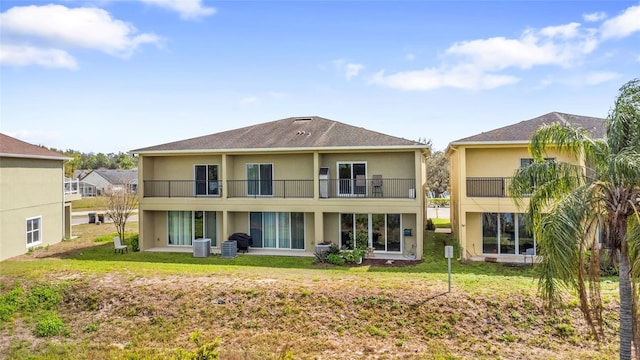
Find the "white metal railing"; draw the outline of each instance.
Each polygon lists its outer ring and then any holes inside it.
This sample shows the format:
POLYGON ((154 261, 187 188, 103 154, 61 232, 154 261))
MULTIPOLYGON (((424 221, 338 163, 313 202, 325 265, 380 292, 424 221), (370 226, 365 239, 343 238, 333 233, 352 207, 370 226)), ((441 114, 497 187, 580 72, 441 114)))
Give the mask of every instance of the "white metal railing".
POLYGON ((75 194, 79 194, 79 179, 69 179, 65 178, 64 183, 64 194, 67 195, 75 194))

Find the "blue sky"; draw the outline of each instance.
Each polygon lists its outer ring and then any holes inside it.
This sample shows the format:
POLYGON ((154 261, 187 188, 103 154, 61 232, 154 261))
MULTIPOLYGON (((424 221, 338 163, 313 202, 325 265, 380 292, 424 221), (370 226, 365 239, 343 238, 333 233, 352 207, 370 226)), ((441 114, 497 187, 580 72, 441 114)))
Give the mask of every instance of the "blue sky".
POLYGON ((198 0, 80 1, 1 1, 0 6, 0 131, 31 143, 86 152, 120 152, 294 116, 316 115, 412 140, 431 139, 436 150, 443 150, 451 141, 555 111, 605 118, 621 85, 640 76, 640 1, 449 1, 202 1, 198 0))

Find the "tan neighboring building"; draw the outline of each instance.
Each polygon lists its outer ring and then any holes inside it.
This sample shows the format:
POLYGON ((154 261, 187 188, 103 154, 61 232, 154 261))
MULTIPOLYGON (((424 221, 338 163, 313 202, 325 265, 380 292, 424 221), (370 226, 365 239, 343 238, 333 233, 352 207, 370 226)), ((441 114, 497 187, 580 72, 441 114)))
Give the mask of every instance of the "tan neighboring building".
MULTIPOLYGON (((588 130, 592 137, 605 137, 604 119, 553 112, 539 117, 451 142, 446 151, 450 166, 451 206, 451 219, 452 231, 460 242, 462 259, 466 259, 482 261, 488 258, 493 261, 506 262, 522 262, 527 251, 535 256, 537 246, 534 236, 527 230, 525 224, 526 200, 522 209, 517 208, 508 191, 510 180, 517 168, 529 164, 532 160, 529 150, 530 138, 541 125, 559 122, 566 122, 588 130)), ((557 154, 549 154, 549 160, 570 161, 557 154)))
POLYGON ((51 245, 71 236, 71 201, 80 198, 77 181, 67 181, 64 177, 64 161, 70 159, 63 155, 22 141, 0 133, 0 261, 26 253, 30 248, 51 245))
POLYGON ((221 244, 233 233, 246 233, 253 237, 249 253, 313 256, 316 244, 326 241, 348 247, 350 234, 365 234, 377 258, 421 258, 424 223, 425 156, 430 153, 427 145, 314 116, 310 117, 290 118, 132 151, 139 156, 138 168, 139 224, 140 247, 142 251, 192 251, 193 240, 201 238, 211 239, 212 252, 220 252, 221 244))

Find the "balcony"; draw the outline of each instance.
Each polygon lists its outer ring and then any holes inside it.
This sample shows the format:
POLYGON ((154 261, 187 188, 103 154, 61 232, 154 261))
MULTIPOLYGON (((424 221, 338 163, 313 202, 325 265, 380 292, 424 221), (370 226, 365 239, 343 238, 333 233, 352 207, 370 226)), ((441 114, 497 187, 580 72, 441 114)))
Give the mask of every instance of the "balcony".
POLYGON ((467 177, 466 181, 467 197, 509 197, 509 186, 511 182, 511 178, 503 177, 467 177))
MULTIPOLYGON (((383 179, 379 178, 369 179, 361 178, 357 179, 330 179, 320 180, 319 189, 320 198, 401 198, 412 199, 416 197, 415 179, 383 179)), ((314 195, 314 180, 273 180, 269 181, 251 180, 228 180, 225 192, 226 198, 305 198, 312 199, 314 195)), ((176 198, 195 197, 221 197, 223 193, 222 181, 205 182, 189 180, 144 180, 144 197, 176 198)))
POLYGON ((64 181, 63 187, 65 200, 68 201, 78 200, 82 197, 81 196, 79 189, 79 180, 77 179, 69 179, 65 178, 64 181))

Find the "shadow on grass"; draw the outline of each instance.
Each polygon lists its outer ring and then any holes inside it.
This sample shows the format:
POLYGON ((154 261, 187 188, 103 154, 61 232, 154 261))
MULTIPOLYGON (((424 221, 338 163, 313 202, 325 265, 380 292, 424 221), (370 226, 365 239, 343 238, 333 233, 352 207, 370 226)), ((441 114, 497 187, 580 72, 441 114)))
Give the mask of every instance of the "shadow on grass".
MULTIPOLYGON (((234 258, 223 258, 218 254, 203 258, 195 257, 190 253, 141 252, 115 253, 112 242, 98 244, 80 249, 74 249, 49 256, 51 258, 69 259, 85 261, 156 263, 194 265, 238 266, 296 269, 312 269, 332 271, 349 271, 354 268, 360 267, 364 272, 377 273, 433 273, 447 274, 447 263, 444 257, 444 245, 455 245, 455 255, 459 256, 459 249, 453 237, 449 234, 426 232, 424 245, 423 262, 413 265, 402 265, 402 261, 397 261, 397 265, 371 265, 337 266, 326 264, 314 264, 314 257, 273 256, 265 255, 249 255, 239 254, 234 258)), ((465 274, 534 277, 534 272, 532 266, 509 266, 498 263, 470 262, 464 263, 452 260, 452 274, 465 274)))

